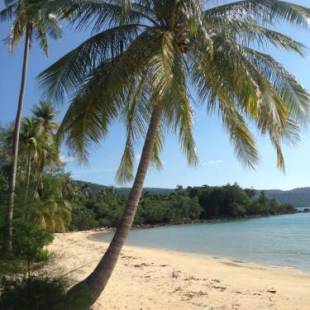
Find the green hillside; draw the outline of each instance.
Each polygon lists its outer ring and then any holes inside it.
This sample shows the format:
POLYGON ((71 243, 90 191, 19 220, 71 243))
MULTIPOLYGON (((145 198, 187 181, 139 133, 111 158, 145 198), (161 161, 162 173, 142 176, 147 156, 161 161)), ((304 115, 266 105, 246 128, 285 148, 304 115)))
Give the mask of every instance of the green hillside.
MULTIPOLYGON (((80 188, 87 186, 87 187, 91 193, 95 194, 99 192, 101 190, 105 188, 109 188, 110 186, 101 185, 89 182, 81 181, 74 181, 75 184, 80 188)), ((149 188, 147 187, 143 189, 143 193, 148 192, 155 194, 163 194, 173 192, 175 191, 175 189, 161 188, 149 188)), ((130 190, 130 188, 126 187, 119 187, 115 189, 118 195, 123 197, 128 195, 130 190)))
MULTIPOLYGON (((297 208, 306 207, 310 207, 310 187, 306 187, 304 188, 298 188, 286 191, 282 190, 264 190, 266 197, 271 199, 275 199, 282 203, 286 203, 291 204, 297 208)), ((101 185, 93 183, 81 181, 75 181, 75 184, 79 187, 87 186, 90 191, 95 194, 99 191, 103 189, 109 187, 107 186, 101 185)), ((170 193, 175 191, 177 189, 161 188, 149 188, 147 187, 143 189, 143 193, 147 192, 155 194, 165 194, 170 193)), ((131 188, 122 187, 118 187, 120 188, 115 188, 116 192, 121 196, 127 196, 131 188)))
POLYGON ((286 191, 280 190, 265 190, 265 193, 268 198, 273 198, 277 200, 282 203, 288 203, 293 205, 298 208, 305 207, 309 207, 310 205, 310 187, 306 187, 304 188, 298 188, 286 191))

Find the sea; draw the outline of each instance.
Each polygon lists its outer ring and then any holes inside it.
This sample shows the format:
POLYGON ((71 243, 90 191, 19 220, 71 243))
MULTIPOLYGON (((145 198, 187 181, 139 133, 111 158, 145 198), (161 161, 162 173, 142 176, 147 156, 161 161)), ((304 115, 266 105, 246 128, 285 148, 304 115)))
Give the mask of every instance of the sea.
MULTIPOLYGON (((134 229, 130 231, 127 243, 129 245, 150 248, 154 248, 200 254, 204 254, 215 257, 227 258, 241 262, 252 262, 266 265, 292 267, 303 271, 310 272, 310 213, 296 213, 298 214, 285 215, 251 219, 233 220, 211 222, 200 224, 192 224, 158 227, 146 229, 134 229)), ((97 240, 111 241, 113 234, 99 233, 91 237, 97 240)))

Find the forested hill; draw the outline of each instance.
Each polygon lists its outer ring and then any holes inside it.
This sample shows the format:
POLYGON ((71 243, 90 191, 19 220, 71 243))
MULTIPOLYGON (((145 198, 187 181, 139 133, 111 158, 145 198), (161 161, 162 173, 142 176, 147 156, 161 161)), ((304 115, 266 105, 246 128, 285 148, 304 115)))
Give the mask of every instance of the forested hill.
POLYGON ((296 207, 309 207, 310 205, 310 187, 306 187, 302 188, 298 188, 290 190, 285 191, 281 190, 264 190, 266 197, 275 199, 282 203, 286 203, 291 204, 296 207))
MULTIPOLYGON (((90 191, 94 194, 105 188, 109 187, 110 186, 101 185, 89 182, 81 181, 74 181, 75 184, 80 188, 87 186, 90 191)), ((155 194, 165 194, 170 193, 175 191, 175 189, 161 188, 147 188, 147 187, 143 189, 143 193, 149 192, 155 194)), ((128 195, 130 190, 130 188, 124 187, 117 187, 116 190, 117 194, 124 197, 128 195)))
MULTIPOLYGON (((264 190, 267 198, 271 199, 275 199, 282 203, 286 203, 291 204, 295 207, 310 207, 310 187, 305 187, 303 188, 298 188, 286 191, 282 190, 264 190)), ((80 181, 75 181, 76 185, 79 187, 87 186, 91 192, 95 194, 99 191, 106 187, 106 186, 88 182, 80 181)), ((165 194, 170 193, 175 191, 175 189, 161 188, 144 188, 143 193, 147 192, 155 194, 165 194)), ((117 193, 121 196, 127 196, 129 192, 130 188, 121 187, 116 189, 117 193)))

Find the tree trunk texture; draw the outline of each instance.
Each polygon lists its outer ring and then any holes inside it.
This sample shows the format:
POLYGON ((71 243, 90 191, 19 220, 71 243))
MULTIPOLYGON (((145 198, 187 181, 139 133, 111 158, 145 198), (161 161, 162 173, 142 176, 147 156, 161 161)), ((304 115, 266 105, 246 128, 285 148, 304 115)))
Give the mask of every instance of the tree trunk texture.
POLYGON ((101 294, 106 286, 116 264, 125 241, 134 220, 138 205, 141 195, 146 174, 152 157, 152 153, 157 132, 160 124, 161 114, 161 105, 157 102, 154 106, 150 122, 144 144, 143 149, 134 182, 128 198, 127 204, 119 225, 111 242, 107 250, 99 263, 91 274, 85 279, 69 290, 65 302, 73 308, 71 309, 88 309, 97 299, 101 294))
POLYGON ((20 89, 18 103, 17 112, 15 122, 13 141, 13 147, 12 154, 13 152, 12 166, 12 170, 10 178, 9 191, 8 221, 8 228, 7 249, 8 255, 12 255, 13 245, 12 241, 13 237, 13 221, 15 202, 16 181, 17 173, 18 159, 19 143, 19 139, 21 124, 24 101, 25 88, 27 75, 28 63, 30 46, 31 36, 31 31, 29 27, 26 32, 25 39, 23 60, 22 69, 20 89))
POLYGON ((27 218, 28 210, 28 205, 29 189, 30 185, 31 167, 31 154, 30 152, 28 156, 27 169, 27 175, 26 186, 25 193, 24 208, 24 212, 23 216, 24 220, 27 218))

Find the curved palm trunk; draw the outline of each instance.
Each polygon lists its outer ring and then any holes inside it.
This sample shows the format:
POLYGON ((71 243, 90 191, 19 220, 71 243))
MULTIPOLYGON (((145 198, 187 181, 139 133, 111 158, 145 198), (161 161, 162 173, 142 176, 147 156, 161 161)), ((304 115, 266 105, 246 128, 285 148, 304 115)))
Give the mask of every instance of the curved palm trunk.
POLYGON ((86 309, 94 303, 103 291, 111 275, 116 264, 122 248, 134 220, 138 205, 141 195, 144 181, 152 155, 152 151, 160 122, 161 114, 161 108, 160 104, 156 104, 153 111, 140 160, 136 175, 121 221, 109 246, 103 257, 93 272, 84 280, 76 285, 68 292, 66 301, 75 309, 86 309))
POLYGON ((12 242, 13 230, 13 220, 15 201, 16 180, 18 159, 19 141, 20 130, 21 124, 21 120, 24 103, 24 97, 26 81, 29 55, 31 36, 31 32, 30 27, 26 30, 24 50, 23 60, 21 80, 20 90, 17 111, 15 122, 13 141, 13 151, 12 170, 10 178, 10 182, 9 186, 10 190, 9 195, 8 218, 8 228, 7 249, 9 256, 12 252, 13 246, 12 242))

